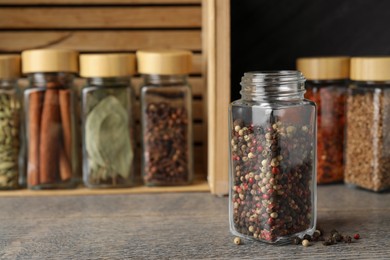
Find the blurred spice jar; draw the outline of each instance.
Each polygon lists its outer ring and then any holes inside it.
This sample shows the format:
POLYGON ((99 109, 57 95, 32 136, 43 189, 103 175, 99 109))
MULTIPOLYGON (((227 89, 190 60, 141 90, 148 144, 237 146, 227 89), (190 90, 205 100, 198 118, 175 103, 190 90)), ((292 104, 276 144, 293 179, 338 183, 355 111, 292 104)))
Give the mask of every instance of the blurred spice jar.
POLYGON ((305 98, 309 99, 315 102, 317 106, 318 121, 317 140, 317 183, 320 184, 339 182, 343 181, 344 163, 344 141, 345 125, 346 103, 349 75, 349 65, 350 59, 347 57, 313 57, 311 58, 299 58, 297 61, 297 69, 302 72, 306 79, 306 89, 305 98))
POLYGON ((348 93, 347 108, 346 154, 345 177, 345 182, 360 187, 374 191, 382 191, 390 189, 390 57, 355 57, 351 59, 351 85, 348 93))
POLYGON ((20 131, 21 127, 21 101, 20 90, 17 84, 17 81, 20 76, 20 55, 1 55, 0 58, 0 189, 13 189, 19 187, 19 177, 21 177, 22 169, 22 165, 19 166, 19 158, 22 145, 21 139, 22 140, 20 131))
POLYGON ((22 69, 24 74, 27 74, 29 81, 29 86, 24 92, 24 100, 26 123, 27 157, 27 184, 30 189, 39 189, 70 188, 75 187, 74 175, 75 171, 75 156, 76 158, 74 131, 75 127, 74 122, 74 105, 73 82, 75 76, 78 72, 78 53, 70 50, 48 49, 38 49, 36 50, 27 50, 22 53, 22 69))
POLYGON ((288 243, 293 236, 301 236, 314 233, 316 222, 316 184, 315 180, 316 174, 316 108, 314 102, 304 99, 305 85, 305 79, 299 71, 274 71, 272 72, 246 72, 242 78, 241 85, 241 99, 232 102, 229 109, 230 155, 230 188, 229 209, 230 229, 233 234, 242 237, 249 238, 269 243, 288 243))
POLYGON ((135 72, 135 55, 123 53, 111 54, 86 54, 80 55, 80 76, 87 78, 86 84, 82 91, 82 114, 83 154, 83 179, 85 185, 92 188, 109 187, 121 187, 132 186, 134 179, 134 153, 135 149, 133 116, 134 98, 133 90, 131 86, 130 78, 135 72))
POLYGON ((137 52, 138 66, 138 71, 142 74, 144 81, 141 91, 140 97, 141 101, 141 113, 142 135, 141 139, 142 147, 142 171, 144 183, 149 186, 170 185, 182 185, 189 184, 193 178, 193 157, 192 108, 192 92, 187 80, 188 75, 190 71, 192 62, 192 53, 188 51, 176 50, 142 50, 137 52))

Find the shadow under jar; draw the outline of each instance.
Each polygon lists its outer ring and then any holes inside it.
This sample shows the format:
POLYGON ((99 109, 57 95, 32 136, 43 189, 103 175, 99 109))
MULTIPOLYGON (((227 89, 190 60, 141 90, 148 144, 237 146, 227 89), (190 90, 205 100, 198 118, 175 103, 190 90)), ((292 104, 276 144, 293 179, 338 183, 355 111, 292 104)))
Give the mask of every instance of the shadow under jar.
POLYGON ((292 236, 302 236, 314 232, 316 221, 316 108, 314 103, 303 98, 305 90, 303 74, 296 71, 271 71, 269 72, 249 72, 244 74, 241 83, 241 99, 231 103, 229 124, 230 138, 230 175, 229 210, 230 228, 231 232, 236 235, 269 243, 287 243, 292 236))
POLYGON ((173 50, 165 51, 141 51, 137 52, 139 71, 143 76, 144 84, 141 89, 140 100, 141 98, 142 150, 142 172, 144 183, 150 186, 185 185, 192 182, 193 176, 192 99, 191 89, 187 81, 187 75, 190 71, 191 65, 191 53, 187 51, 177 51, 173 50))
POLYGON ((306 79, 306 89, 305 98, 311 100, 316 103, 318 119, 317 142, 317 184, 325 184, 337 182, 342 182, 344 178, 344 145, 346 109, 346 102, 349 74, 349 65, 350 59, 347 57, 313 57, 311 58, 299 58, 297 61, 297 69, 302 72, 306 79))
POLYGON ((133 185, 134 179, 134 155, 135 151, 133 113, 134 101, 133 89, 131 87, 130 76, 135 73, 135 56, 132 54, 126 54, 88 54, 80 55, 80 75, 87 78, 86 86, 82 90, 82 128, 83 142, 82 146, 83 154, 83 179, 86 186, 91 188, 118 187, 125 187, 133 185))
POLYGON ((29 86, 24 92, 24 103, 26 119, 27 163, 27 184, 29 189, 42 189, 71 188, 75 187, 74 175, 75 171, 75 141, 74 134, 75 130, 74 117, 74 101, 73 84, 74 76, 78 71, 77 52, 66 50, 44 49, 40 50, 31 50, 22 52, 23 68, 23 73, 28 74, 29 86))
POLYGON ((357 57, 351 59, 351 84, 348 95, 347 104, 346 158, 345 175, 344 179, 346 183, 374 191, 384 191, 390 189, 390 57, 357 57))
POLYGON ((22 149, 21 122, 21 102, 20 90, 17 84, 17 81, 20 76, 20 55, 1 55, 0 58, 0 189, 16 189, 23 184, 23 175, 21 174, 23 171, 23 160, 19 161, 21 149, 22 149))

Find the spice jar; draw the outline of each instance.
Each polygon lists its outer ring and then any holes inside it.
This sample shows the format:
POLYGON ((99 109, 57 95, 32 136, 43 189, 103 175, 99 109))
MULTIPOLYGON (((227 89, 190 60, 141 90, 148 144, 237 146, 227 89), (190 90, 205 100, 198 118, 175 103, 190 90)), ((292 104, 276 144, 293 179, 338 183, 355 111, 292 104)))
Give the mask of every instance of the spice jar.
POLYGON ((302 72, 307 80, 305 98, 309 99, 315 102, 317 106, 318 123, 317 138, 317 183, 320 184, 339 182, 343 181, 344 163, 343 155, 344 149, 345 109, 349 75, 349 57, 316 57, 314 58, 301 58, 297 60, 297 69, 302 72))
POLYGON ((288 243, 292 236, 302 236, 314 233, 316 221, 316 184, 315 180, 316 176, 316 108, 314 102, 304 99, 305 88, 303 75, 297 71, 272 71, 270 72, 246 72, 242 78, 241 85, 241 99, 232 102, 229 109, 230 154, 229 158, 230 164, 229 170, 230 180, 229 205, 230 230, 234 235, 253 239, 269 243, 288 243))
POLYGON ((22 52, 22 67, 23 73, 28 75, 29 82, 29 86, 24 92, 24 102, 26 118, 27 162, 27 184, 30 189, 65 188, 70 188, 75 186, 74 178, 75 142, 74 133, 75 129, 73 109, 74 111, 74 96, 72 87, 74 76, 78 71, 78 56, 77 52, 69 50, 43 49, 38 50, 30 50, 22 52))
POLYGON ((193 175, 192 120, 192 100, 191 89, 187 81, 187 76, 190 71, 192 54, 188 51, 170 50, 146 50, 137 52, 138 66, 138 71, 143 75, 144 83, 141 89, 140 100, 141 98, 142 150, 142 171, 144 183, 149 186, 158 185, 179 185, 188 184, 192 181, 193 175))
POLYGON ((1 55, 0 58, 0 189, 13 189, 19 187, 19 171, 19 157, 22 145, 21 138, 21 127, 20 123, 21 119, 20 102, 20 90, 17 84, 17 81, 20 76, 20 55, 1 55))
POLYGON ((80 56, 80 76, 87 78, 86 86, 82 90, 82 125, 83 141, 82 145, 83 155, 83 176, 84 184, 89 187, 123 187, 132 185, 134 173, 133 168, 135 143, 134 138, 133 109, 133 92, 130 82, 130 75, 135 73, 135 55, 131 54, 86 54, 80 56))
POLYGON ((346 159, 344 182, 374 191, 382 191, 390 189, 390 57, 357 57, 351 59, 351 86, 349 90, 347 102, 347 116, 346 149, 345 153, 346 159))

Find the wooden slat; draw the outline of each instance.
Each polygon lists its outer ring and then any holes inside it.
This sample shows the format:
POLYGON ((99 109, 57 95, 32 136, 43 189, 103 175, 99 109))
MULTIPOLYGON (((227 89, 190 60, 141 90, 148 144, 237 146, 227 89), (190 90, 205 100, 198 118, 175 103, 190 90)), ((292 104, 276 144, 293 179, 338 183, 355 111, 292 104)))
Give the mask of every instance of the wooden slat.
POLYGON ((0 28, 5 29, 31 29, 43 28, 47 29, 68 28, 165 28, 199 28, 201 25, 201 9, 199 6, 181 7, 173 7, 169 6, 167 7, 83 7, 70 8, 66 7, 56 8, 12 8, 4 7, 0 9, 0 28))
POLYGON ((0 52, 19 52, 26 49, 43 48, 54 48, 73 49, 85 52, 120 51, 132 51, 144 48, 176 48, 193 50, 197 51, 201 50, 201 34, 200 30, 190 31, 176 31, 172 30, 164 31, 115 31, 104 30, 100 31, 0 31, 0 52))
POLYGON ((202 0, 111 0, 113 1, 107 0, 49 0, 0 0, 0 5, 68 5, 66 4, 75 5, 89 5, 93 4, 104 5, 140 5, 138 4, 146 5, 151 4, 155 5, 160 4, 200 4, 202 0))
POLYGON ((208 69, 207 73, 208 79, 207 98, 208 126, 208 170, 211 192, 218 195, 225 195, 228 191, 228 169, 229 163, 228 154, 229 148, 227 140, 228 140, 228 115, 227 108, 230 102, 230 10, 230 6, 225 0, 204 0, 203 2, 206 7, 208 19, 204 21, 207 28, 205 37, 207 42, 208 69))
POLYGON ((89 189, 84 187, 75 189, 55 190, 25 190, 27 189, 20 190, 0 191, 0 197, 24 197, 39 196, 37 197, 46 196, 75 196, 84 195, 88 196, 93 195, 106 195, 129 194, 151 193, 184 192, 207 192, 210 190, 207 181, 203 178, 199 179, 196 179, 193 184, 184 186, 178 186, 150 187, 139 185, 134 187, 114 189, 89 189))

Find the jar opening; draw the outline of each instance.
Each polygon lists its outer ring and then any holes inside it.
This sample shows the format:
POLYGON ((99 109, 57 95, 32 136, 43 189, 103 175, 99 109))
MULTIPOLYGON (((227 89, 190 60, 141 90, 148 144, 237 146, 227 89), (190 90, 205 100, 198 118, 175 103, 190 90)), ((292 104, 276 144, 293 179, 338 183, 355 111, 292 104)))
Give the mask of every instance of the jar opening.
POLYGON ((250 100, 269 98, 303 98, 303 94, 305 93, 305 79, 302 73, 298 71, 260 71, 246 72, 242 78, 241 83, 240 83, 242 87, 240 93, 243 99, 250 100))

